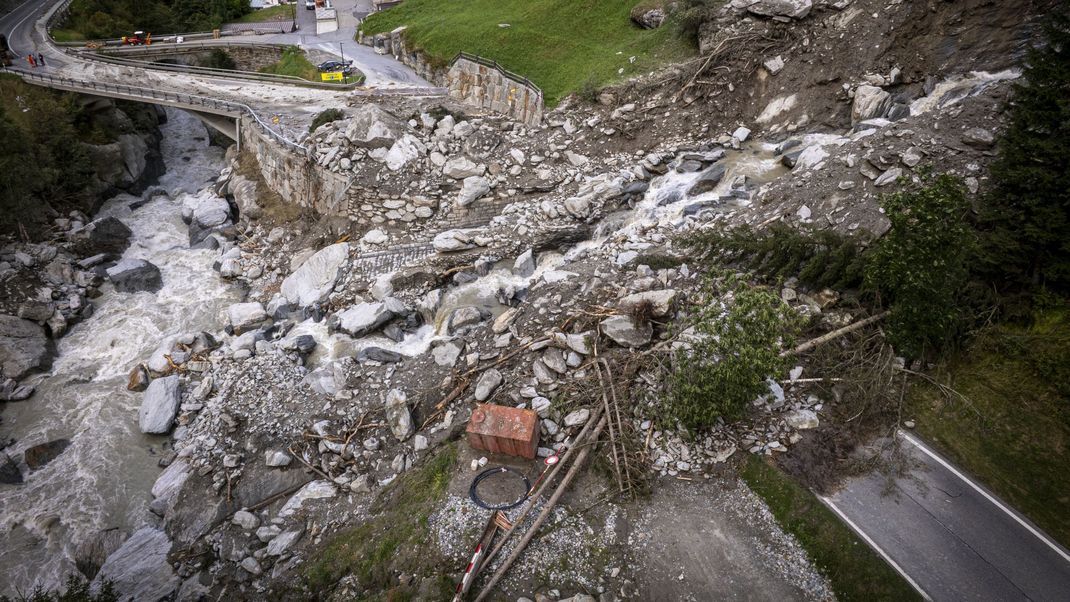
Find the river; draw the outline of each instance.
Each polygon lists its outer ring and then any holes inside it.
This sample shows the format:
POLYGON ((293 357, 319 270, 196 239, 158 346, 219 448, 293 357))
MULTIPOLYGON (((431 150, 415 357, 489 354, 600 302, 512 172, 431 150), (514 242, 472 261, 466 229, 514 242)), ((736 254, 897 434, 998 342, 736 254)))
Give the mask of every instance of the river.
POLYGON ((123 193, 107 201, 97 217, 116 216, 132 230, 131 245, 123 257, 145 259, 160 267, 164 287, 157 293, 119 293, 106 283, 102 296, 94 300, 95 313, 59 340, 52 372, 38 384, 36 393, 29 401, 5 404, 0 438, 17 440, 11 452, 64 437, 72 443, 56 460, 26 475, 25 483, 16 486, 0 485, 0 528, 5 543, 0 547, 0 594, 14 595, 16 587, 26 592, 38 585, 52 589, 75 570, 74 553, 77 544, 101 529, 119 528, 126 533, 149 521, 150 488, 161 470, 156 463, 170 441, 167 437, 141 435, 136 416, 143 395, 125 389, 127 375, 138 362, 145 361, 163 338, 181 333, 219 330, 224 307, 241 299, 238 287, 222 281, 212 267, 218 251, 188 249, 188 231, 181 218, 181 195, 199 191, 216 178, 224 165, 222 148, 209 146, 206 128, 190 114, 168 109, 168 122, 161 126, 164 136, 161 149, 168 169, 157 185, 169 192, 134 210, 129 205, 139 199, 123 193))

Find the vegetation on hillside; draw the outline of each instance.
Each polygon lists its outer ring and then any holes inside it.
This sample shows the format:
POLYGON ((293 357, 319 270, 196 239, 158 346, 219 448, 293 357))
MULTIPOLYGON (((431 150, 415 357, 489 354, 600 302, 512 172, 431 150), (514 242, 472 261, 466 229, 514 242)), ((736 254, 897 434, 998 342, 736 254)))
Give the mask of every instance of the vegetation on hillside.
POLYGON ((1065 477, 1070 458, 1070 304, 1047 294, 1028 323, 1003 323, 982 330, 968 346, 939 363, 931 373, 935 383, 921 382, 912 389, 907 406, 910 418, 916 420, 918 431, 953 459, 1064 545, 1070 546, 1070 482, 1065 477))
POLYGON ((303 50, 297 46, 288 46, 284 50, 281 58, 275 63, 260 69, 260 73, 295 76, 310 81, 319 81, 319 72, 317 67, 308 60, 303 50))
POLYGON ((400 573, 412 574, 419 568, 427 572, 438 572, 441 576, 441 596, 445 599, 453 594, 453 581, 435 563, 439 560, 428 548, 428 528, 430 514, 445 492, 457 461, 457 446, 448 445, 421 466, 401 475, 378 498, 368 514, 371 518, 356 528, 338 534, 308 559, 303 570, 307 587, 316 598, 329 590, 342 578, 349 575, 355 576, 358 584, 371 592, 386 592, 384 599, 395 600, 407 599, 414 593, 398 583, 396 575, 400 573))
POLYGON ((67 19, 59 24, 58 29, 63 31, 62 37, 69 39, 80 37, 84 39, 115 38, 140 30, 157 34, 207 31, 219 27, 222 23, 235 20, 251 11, 248 0, 74 0, 70 6, 67 19))
POLYGON ((444 0, 406 0, 401 6, 370 15, 361 26, 366 35, 387 32, 406 25, 405 38, 410 47, 424 52, 431 60, 443 66, 459 52, 464 51, 495 60, 506 68, 530 79, 543 90, 546 103, 552 106, 569 94, 581 90, 585 84, 595 86, 646 72, 653 67, 694 53, 694 44, 676 35, 674 27, 666 26, 646 31, 630 21, 630 12, 637 0, 595 0, 583 2, 567 0, 472 0, 462 3, 444 0))
POLYGON ((59 93, 26 84, 16 75, 0 75, 0 139, 5 140, 0 155, 0 231, 15 231, 19 223, 30 229, 29 218, 41 216, 44 204, 59 207, 84 201, 85 190, 93 172, 89 156, 81 142, 86 140, 80 133, 92 133, 93 129, 85 127, 85 116, 72 95, 59 93))
POLYGON ((66 583, 59 591, 46 591, 40 588, 36 589, 28 595, 20 595, 13 599, 6 596, 0 596, 0 602, 117 602, 118 596, 115 592, 111 582, 106 582, 94 592, 90 586, 90 582, 72 574, 68 576, 66 583))
POLYGON ((1052 13, 1047 22, 1047 43, 1031 50, 1021 82, 1015 85, 1009 126, 999 142, 999 156, 991 171, 995 187, 986 199, 981 214, 983 272, 988 282, 1006 295, 1043 287, 1063 294, 1070 293, 1070 101, 1070 8, 1063 2, 1063 9, 1052 13))
POLYGON ((792 343, 798 324, 797 315, 774 293, 765 289, 732 282, 723 292, 729 298, 727 310, 717 303, 710 303, 701 308, 693 324, 695 337, 689 337, 689 348, 674 355, 674 369, 668 405, 672 417, 688 427, 698 429, 713 426, 719 418, 729 422, 743 417, 752 400, 769 390, 765 379, 782 371, 785 360, 779 356, 781 348, 792 343))
POLYGON ((233 22, 246 23, 277 22, 281 22, 290 21, 295 18, 296 3, 292 4, 282 4, 253 11, 233 20, 233 22))

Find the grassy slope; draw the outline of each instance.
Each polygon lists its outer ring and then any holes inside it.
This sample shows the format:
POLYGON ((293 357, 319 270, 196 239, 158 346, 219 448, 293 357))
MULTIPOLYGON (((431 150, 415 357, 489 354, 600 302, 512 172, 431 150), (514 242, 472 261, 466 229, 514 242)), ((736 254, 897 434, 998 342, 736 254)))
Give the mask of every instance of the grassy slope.
POLYGON ((407 0, 403 5, 369 16, 362 27, 366 34, 386 32, 406 24, 406 38, 410 45, 425 52, 435 61, 445 63, 462 50, 495 60, 507 68, 530 79, 542 88, 547 104, 553 105, 588 82, 599 84, 649 71, 654 66, 684 57, 694 52, 690 44, 675 36, 671 24, 655 30, 642 30, 629 21, 629 12, 637 0, 407 0), (636 63, 628 63, 631 56, 636 56, 636 63), (498 27, 502 23, 509 23, 509 28, 498 27))
MULTIPOLYGON (((399 588, 395 576, 398 571, 412 574, 417 565, 431 573, 439 559, 428 550, 428 519, 435 505, 446 491, 457 459, 456 445, 449 445, 419 467, 401 476, 381 495, 369 512, 370 518, 362 525, 336 535, 304 564, 305 580, 313 595, 320 597, 329 592, 338 580, 348 575, 355 575, 362 586, 380 590, 386 599, 403 599, 411 593, 399 588)), ((449 599, 453 586, 448 574, 442 573, 442 599, 449 599)))
POLYGON ((244 15, 240 18, 230 22, 239 23, 255 23, 277 21, 289 21, 293 19, 296 5, 292 4, 284 4, 253 11, 244 15))
POLYGON ((855 600, 916 600, 920 597, 901 577, 812 494, 800 486, 784 473, 756 456, 749 456, 741 472, 742 477, 756 494, 763 498, 782 527, 794 535, 819 568, 828 578, 838 599, 845 602, 855 600))
POLYGON ((320 81, 318 68, 308 60, 303 51, 296 47, 292 46, 285 49, 281 59, 272 65, 260 69, 259 71, 263 73, 270 73, 280 75, 287 75, 299 77, 311 81, 320 81))
POLYGON ((916 418, 918 431, 959 464, 1066 546, 1070 546, 1070 479, 1066 479, 1070 458, 1070 311, 1064 309, 1041 312, 1032 327, 999 326, 982 333, 968 349, 937 369, 936 377, 964 395, 968 401, 946 398, 932 386, 917 387, 908 405, 916 418))

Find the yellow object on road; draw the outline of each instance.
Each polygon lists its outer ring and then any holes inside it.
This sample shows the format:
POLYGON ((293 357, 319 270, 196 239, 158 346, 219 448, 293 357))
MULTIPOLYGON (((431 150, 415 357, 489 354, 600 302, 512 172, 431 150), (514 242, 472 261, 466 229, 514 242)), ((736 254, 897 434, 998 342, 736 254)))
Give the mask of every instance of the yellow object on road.
POLYGON ((322 81, 344 81, 344 74, 341 72, 324 72, 320 74, 322 81))

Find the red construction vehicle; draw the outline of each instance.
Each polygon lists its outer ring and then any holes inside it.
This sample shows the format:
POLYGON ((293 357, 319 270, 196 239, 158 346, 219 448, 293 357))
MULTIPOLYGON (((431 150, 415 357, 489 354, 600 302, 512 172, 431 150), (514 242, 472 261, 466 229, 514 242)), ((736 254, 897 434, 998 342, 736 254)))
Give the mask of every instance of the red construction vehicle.
POLYGON ((135 31, 131 36, 122 36, 121 41, 122 45, 151 45, 151 33, 147 34, 142 31, 135 31))

